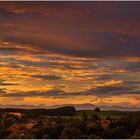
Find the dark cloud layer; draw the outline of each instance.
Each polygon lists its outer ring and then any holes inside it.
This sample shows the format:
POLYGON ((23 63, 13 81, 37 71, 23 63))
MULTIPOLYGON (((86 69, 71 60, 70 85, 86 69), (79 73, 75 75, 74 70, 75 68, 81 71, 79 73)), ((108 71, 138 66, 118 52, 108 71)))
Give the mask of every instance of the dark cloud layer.
POLYGON ((33 78, 37 78, 45 80, 56 80, 63 79, 61 77, 52 75, 34 75, 30 76, 33 78))
POLYGON ((0 7, 0 25, 1 37, 3 41, 13 42, 16 44, 26 44, 31 49, 23 48, 19 48, 13 47, 13 49, 9 48, 0 48, 3 52, 12 53, 13 50, 18 51, 20 50, 23 53, 27 52, 32 53, 46 53, 49 51, 56 53, 67 55, 85 57, 105 58, 112 57, 140 57, 140 36, 139 29, 140 19, 139 15, 140 11, 140 2, 58 2, 7 2, 1 2, 0 7), (25 49, 27 51, 22 51, 25 49))

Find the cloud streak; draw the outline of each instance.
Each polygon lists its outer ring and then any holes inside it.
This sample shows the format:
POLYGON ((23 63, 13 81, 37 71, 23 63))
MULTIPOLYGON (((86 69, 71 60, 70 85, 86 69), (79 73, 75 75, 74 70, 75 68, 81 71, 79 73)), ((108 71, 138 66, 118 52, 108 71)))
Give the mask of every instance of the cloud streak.
POLYGON ((58 80, 63 79, 61 77, 52 75, 33 75, 30 77, 35 78, 45 80, 58 80))
POLYGON ((18 85, 18 84, 6 82, 4 81, 6 80, 0 79, 0 86, 11 86, 18 85))

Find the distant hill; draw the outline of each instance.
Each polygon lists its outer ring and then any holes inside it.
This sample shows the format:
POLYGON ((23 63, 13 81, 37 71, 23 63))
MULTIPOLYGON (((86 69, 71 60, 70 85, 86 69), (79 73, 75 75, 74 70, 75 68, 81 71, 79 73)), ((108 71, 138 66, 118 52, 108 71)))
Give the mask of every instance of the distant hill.
MULTIPOLYGON (((47 106, 43 104, 37 105, 36 106, 32 105, 1 105, 0 103, 0 108, 11 108, 26 109, 55 109, 59 107, 70 106, 74 106, 76 110, 94 110, 97 106, 93 104, 87 103, 83 104, 69 104, 57 105, 47 106)), ((140 111, 140 107, 135 107, 119 106, 112 106, 102 105, 104 106, 99 106, 101 110, 111 110, 126 111, 140 111)))
POLYGON ((57 115, 64 116, 74 116, 76 115, 76 111, 74 107, 72 106, 65 106, 63 107, 59 107, 55 109, 40 109, 42 108, 38 109, 29 109, 13 108, 2 108, 0 109, 0 113, 4 113, 13 112, 17 113, 15 112, 26 114, 33 116, 37 116, 43 114, 41 115, 55 116, 59 116, 57 115))

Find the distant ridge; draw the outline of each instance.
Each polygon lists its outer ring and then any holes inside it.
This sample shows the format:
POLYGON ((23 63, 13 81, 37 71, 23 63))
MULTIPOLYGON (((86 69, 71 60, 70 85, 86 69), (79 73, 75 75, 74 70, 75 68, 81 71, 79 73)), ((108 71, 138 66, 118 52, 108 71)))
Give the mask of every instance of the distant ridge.
MULTIPOLYGON (((83 104, 69 104, 57 105, 47 106, 43 104, 37 105, 23 105, 25 104, 21 105, 11 105, 13 104, 8 105, 4 105, 0 104, 0 108, 10 108, 25 109, 54 109, 59 107, 68 106, 73 106, 77 109, 75 110, 94 110, 97 106, 93 104, 87 103, 83 104)), ((124 111, 140 111, 140 107, 134 107, 118 106, 113 106, 101 105, 103 106, 99 106, 101 110, 109 110, 124 111)))

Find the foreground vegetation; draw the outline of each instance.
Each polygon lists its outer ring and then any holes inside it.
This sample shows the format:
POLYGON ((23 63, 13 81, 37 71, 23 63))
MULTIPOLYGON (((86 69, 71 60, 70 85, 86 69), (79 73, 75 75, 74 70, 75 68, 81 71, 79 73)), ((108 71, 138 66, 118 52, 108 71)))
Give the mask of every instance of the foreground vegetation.
POLYGON ((106 139, 113 138, 115 139, 120 138, 140 138, 140 112, 129 112, 107 111, 101 111, 98 109, 94 111, 77 111, 76 113, 75 109, 71 108, 62 108, 63 111, 69 112, 69 115, 68 113, 62 114, 61 110, 60 108, 56 115, 45 115, 47 114, 38 110, 34 111, 31 113, 22 114, 21 116, 18 116, 8 112, 4 112, 4 110, 0 115, 0 138, 19 139, 43 139, 66 138, 70 138, 68 139, 75 138, 83 139, 104 138, 108 138, 106 139), (72 113, 73 115, 70 114, 72 113))

